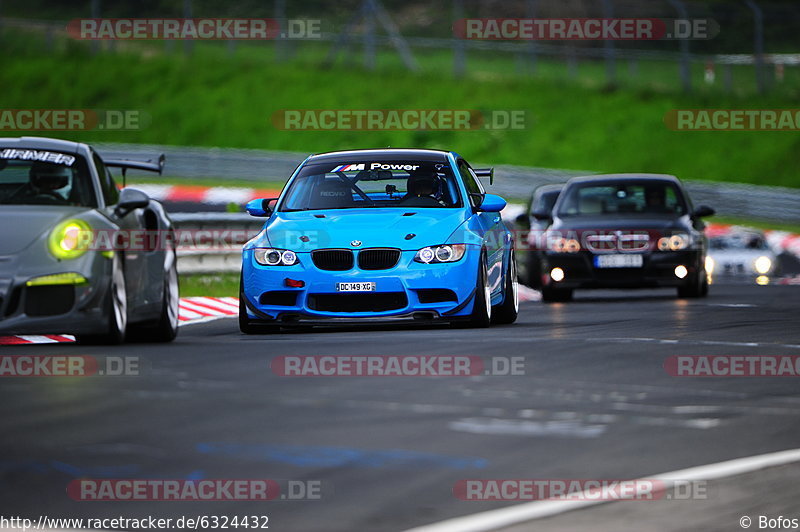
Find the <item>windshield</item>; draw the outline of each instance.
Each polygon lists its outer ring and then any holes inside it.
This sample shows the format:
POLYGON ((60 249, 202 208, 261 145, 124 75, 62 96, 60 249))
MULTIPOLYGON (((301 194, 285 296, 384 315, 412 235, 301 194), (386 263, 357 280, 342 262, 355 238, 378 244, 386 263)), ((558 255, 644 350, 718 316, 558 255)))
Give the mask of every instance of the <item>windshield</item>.
POLYGON ((279 210, 285 212, 304 210, 399 207, 404 208, 452 208, 462 206, 457 184, 449 164, 429 161, 340 161, 332 163, 306 165, 291 183, 279 210))
POLYGON ((588 183, 570 187, 564 193, 563 201, 559 204, 558 215, 562 217, 575 216, 587 216, 633 214, 684 215, 687 211, 686 204, 680 192, 673 183, 664 181, 648 181, 644 182, 606 183, 602 184, 588 183))
POLYGON ((13 205, 54 205, 96 207, 97 203, 87 165, 82 157, 57 152, 21 149, 1 149, 0 154, 0 204, 13 205))
POLYGON ((709 248, 716 250, 768 250, 769 246, 763 235, 747 233, 748 234, 733 234, 728 236, 716 237, 709 239, 709 248))
POLYGON ((543 191, 535 200, 531 209, 532 212, 551 212, 559 196, 560 190, 543 191))

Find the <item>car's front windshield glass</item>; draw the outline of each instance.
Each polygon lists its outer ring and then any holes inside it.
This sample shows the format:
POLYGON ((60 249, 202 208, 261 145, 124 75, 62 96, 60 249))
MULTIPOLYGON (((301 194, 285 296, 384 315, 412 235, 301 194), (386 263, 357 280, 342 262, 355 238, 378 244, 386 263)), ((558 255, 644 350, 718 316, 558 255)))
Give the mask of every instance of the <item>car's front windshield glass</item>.
POLYGON ((594 183, 580 184, 571 187, 563 193, 563 197, 558 206, 558 215, 562 217, 579 216, 601 216, 605 215, 616 216, 630 214, 665 215, 684 215, 688 211, 682 195, 673 183, 662 181, 642 182, 608 183, 598 184, 594 183))
POLYGON ((354 161, 350 160, 306 165, 294 179, 288 189, 279 210, 284 211, 371 208, 454 208, 462 205, 457 183, 449 165, 445 163, 429 161, 354 161))
POLYGON ((732 235, 712 238, 709 241, 709 248, 717 250, 768 250, 769 246, 762 234, 733 234, 732 235))
POLYGON ((82 157, 72 154, 42 150, 0 148, 0 204, 9 205, 50 205, 96 207, 97 203, 87 165, 82 157))

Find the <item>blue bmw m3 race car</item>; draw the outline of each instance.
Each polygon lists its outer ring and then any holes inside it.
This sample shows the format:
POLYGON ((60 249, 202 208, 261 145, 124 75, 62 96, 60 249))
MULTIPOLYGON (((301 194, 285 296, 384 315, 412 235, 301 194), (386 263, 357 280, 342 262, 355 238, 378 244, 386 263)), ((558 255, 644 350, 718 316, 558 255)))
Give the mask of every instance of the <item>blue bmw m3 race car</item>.
POLYGON ((485 327, 492 323, 514 323, 518 310, 517 278, 512 234, 499 215, 507 202, 496 195, 486 193, 478 178, 491 175, 492 170, 475 170, 455 152, 414 149, 381 149, 333 152, 310 156, 298 166, 277 199, 256 199, 247 204, 247 211, 254 216, 268 217, 261 232, 244 245, 240 292, 239 328, 245 333, 271 332, 295 324, 325 324, 343 320, 377 320, 405 318, 420 320, 441 320, 468 327, 485 327))

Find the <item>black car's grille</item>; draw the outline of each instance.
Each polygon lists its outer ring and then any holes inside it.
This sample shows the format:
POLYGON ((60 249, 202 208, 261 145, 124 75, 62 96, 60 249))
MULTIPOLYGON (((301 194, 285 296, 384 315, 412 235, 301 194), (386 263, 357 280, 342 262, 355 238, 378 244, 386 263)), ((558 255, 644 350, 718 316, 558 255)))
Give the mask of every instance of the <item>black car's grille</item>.
POLYGON ((311 253, 312 259, 316 267, 322 270, 335 271, 344 271, 352 269, 354 264, 354 260, 352 251, 345 249, 324 249, 322 250, 316 250, 311 253))
POLYGON ((25 299, 25 313, 29 316, 49 316, 61 314, 68 312, 74 304, 75 290, 73 286, 36 286, 27 288, 25 299))
POLYGON ((344 293, 322 294, 310 294, 308 298, 308 307, 313 310, 331 312, 377 312, 401 309, 407 306, 407 298, 405 292, 385 292, 383 293, 344 293))
POLYGON ((383 270, 393 268, 398 262, 401 253, 399 249, 387 248, 370 248, 359 251, 358 255, 358 265, 361 270, 383 270))

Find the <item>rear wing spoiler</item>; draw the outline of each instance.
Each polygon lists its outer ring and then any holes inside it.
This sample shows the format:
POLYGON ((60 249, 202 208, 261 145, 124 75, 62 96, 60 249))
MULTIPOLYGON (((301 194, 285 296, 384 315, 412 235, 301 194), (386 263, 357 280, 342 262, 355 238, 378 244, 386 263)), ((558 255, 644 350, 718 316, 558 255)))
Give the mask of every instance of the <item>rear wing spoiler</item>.
POLYGON ((113 159, 103 160, 104 164, 109 167, 121 168, 123 179, 123 187, 124 185, 126 173, 128 169, 133 169, 154 172, 158 173, 160 175, 162 174, 165 162, 165 154, 160 154, 156 161, 149 159, 144 161, 140 160, 122 159, 113 159))
POLYGON ((474 172, 477 177, 488 177, 490 185, 494 184, 493 183, 494 175, 494 169, 492 166, 491 168, 473 169, 474 172))

